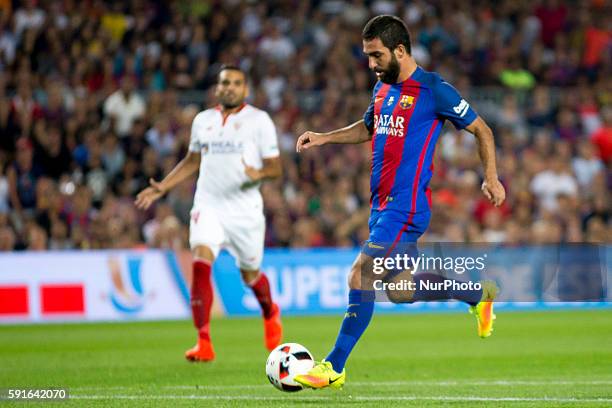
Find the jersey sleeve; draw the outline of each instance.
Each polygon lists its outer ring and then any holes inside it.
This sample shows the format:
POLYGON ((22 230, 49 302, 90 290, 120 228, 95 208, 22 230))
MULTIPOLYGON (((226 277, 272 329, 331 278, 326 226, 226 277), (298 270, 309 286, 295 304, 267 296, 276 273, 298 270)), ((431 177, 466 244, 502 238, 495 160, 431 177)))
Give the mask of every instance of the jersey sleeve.
POLYGON ((440 80, 433 89, 436 103, 436 114, 443 119, 449 119, 457 129, 462 129, 468 126, 477 118, 477 114, 466 100, 462 98, 458 91, 450 84, 444 80, 440 80))
POLYGON ((259 150, 262 159, 266 159, 280 156, 275 125, 270 117, 266 112, 261 117, 259 125, 260 136, 259 139, 259 150))
POLYGON ((364 123, 369 132, 371 133, 373 132, 374 124, 374 96, 372 96, 368 107, 366 111, 363 116, 364 123))
POLYGON ((201 114, 198 114, 193 120, 191 130, 190 141, 188 150, 191 152, 200 153, 202 148, 201 140, 199 136, 200 130, 201 114))

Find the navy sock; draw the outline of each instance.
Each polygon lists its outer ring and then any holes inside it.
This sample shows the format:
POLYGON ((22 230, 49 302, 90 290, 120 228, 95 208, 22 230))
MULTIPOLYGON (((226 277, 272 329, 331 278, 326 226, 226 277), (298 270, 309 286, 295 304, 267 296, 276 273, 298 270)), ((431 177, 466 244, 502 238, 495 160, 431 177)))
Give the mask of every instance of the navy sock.
POLYGON ((367 327, 373 314, 374 306, 375 292, 355 289, 349 290, 349 304, 334 347, 325 360, 331 362, 335 371, 340 372, 343 370, 347 359, 353 348, 367 327))
POLYGON ((413 301, 424 301, 445 300, 454 299, 459 300, 474 306, 479 302, 482 296, 482 290, 467 290, 453 289, 452 286, 448 289, 442 288, 438 290, 428 290, 421 287, 421 281, 425 282, 440 284, 442 284, 446 281, 455 281, 452 279, 448 279, 436 274, 430 273, 422 273, 413 275, 413 278, 416 285, 416 289, 413 296, 413 301))

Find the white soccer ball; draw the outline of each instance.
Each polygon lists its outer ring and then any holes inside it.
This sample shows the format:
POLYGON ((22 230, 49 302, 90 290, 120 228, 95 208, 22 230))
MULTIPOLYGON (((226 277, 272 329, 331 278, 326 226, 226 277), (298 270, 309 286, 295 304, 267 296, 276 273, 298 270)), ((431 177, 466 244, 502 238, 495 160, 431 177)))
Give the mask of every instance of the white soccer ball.
POLYGON ((310 370, 314 365, 314 360, 310 352, 302 345, 295 343, 287 343, 277 346, 270 354, 266 363, 266 372, 268 379, 273 386, 282 391, 289 392, 299 391, 303 389, 302 385, 293 380, 296 375, 304 374, 310 370))

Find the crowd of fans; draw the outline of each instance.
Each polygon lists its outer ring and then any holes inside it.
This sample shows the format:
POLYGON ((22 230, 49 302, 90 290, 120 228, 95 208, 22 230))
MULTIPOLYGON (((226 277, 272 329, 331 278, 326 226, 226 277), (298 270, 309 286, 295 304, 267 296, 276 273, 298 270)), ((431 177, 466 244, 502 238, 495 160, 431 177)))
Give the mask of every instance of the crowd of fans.
POLYGON ((498 150, 498 169, 509 199, 499 209, 490 206, 480 192, 481 169, 474 137, 447 124, 438 142, 433 181, 433 217, 424 240, 462 242, 550 243, 563 242, 608 242, 611 235, 610 200, 612 149, 612 17, 606 1, 436 1, 344 0, 302 1, 149 1, 0 0, 0 250, 156 247, 185 249, 195 180, 185 181, 149 212, 138 212, 133 205, 134 196, 152 178, 160 180, 186 152, 192 119, 198 111, 215 104, 212 91, 218 67, 224 63, 238 65, 249 73, 252 104, 269 112, 277 126, 284 170, 282 179, 262 185, 268 226, 265 245, 272 247, 355 246, 368 236, 370 144, 329 146, 297 156, 294 151, 295 140, 304 130, 327 131, 359 120, 369 102, 373 80, 361 50, 361 28, 375 14, 395 14, 404 18, 411 30, 414 57, 425 69, 437 71, 457 88, 494 129, 498 150))

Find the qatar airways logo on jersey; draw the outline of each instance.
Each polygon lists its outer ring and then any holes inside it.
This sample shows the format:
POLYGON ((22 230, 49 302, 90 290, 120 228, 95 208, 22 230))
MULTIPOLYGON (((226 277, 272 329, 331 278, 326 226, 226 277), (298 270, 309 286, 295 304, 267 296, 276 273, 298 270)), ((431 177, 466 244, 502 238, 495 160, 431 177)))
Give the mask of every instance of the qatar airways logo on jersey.
POLYGON ((380 135, 386 135, 400 137, 405 137, 405 118, 401 116, 397 116, 386 114, 379 115, 374 115, 374 122, 375 134, 380 135))
POLYGON ((243 142, 236 142, 229 140, 225 141, 215 141, 211 142, 203 143, 201 150, 202 154, 242 154, 244 150, 243 142))

